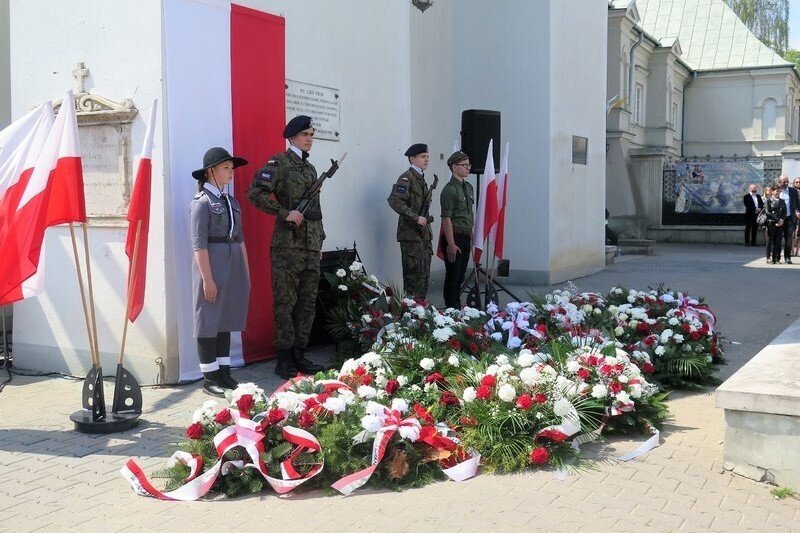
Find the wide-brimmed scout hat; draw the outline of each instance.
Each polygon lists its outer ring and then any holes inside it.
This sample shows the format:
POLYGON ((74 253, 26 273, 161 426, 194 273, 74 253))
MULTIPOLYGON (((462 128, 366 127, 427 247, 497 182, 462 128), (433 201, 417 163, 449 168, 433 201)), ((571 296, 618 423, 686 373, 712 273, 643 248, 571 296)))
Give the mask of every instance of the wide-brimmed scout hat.
POLYGON ((227 150, 221 147, 213 147, 206 152, 203 159, 203 168, 193 171, 192 176, 197 180, 202 179, 207 169, 226 161, 232 161, 235 168, 248 164, 248 161, 240 157, 231 156, 227 150))

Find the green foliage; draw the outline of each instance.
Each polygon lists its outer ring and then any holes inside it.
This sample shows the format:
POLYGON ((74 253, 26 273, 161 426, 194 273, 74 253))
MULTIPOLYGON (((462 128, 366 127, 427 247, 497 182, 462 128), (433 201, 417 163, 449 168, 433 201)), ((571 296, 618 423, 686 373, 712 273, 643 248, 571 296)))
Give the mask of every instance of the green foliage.
POLYGON ((796 499, 797 493, 793 489, 786 487, 780 487, 773 489, 769 492, 777 499, 783 499, 791 497, 796 499))
POLYGON ((800 68, 800 50, 793 49, 789 49, 782 55, 785 60, 795 64, 797 68, 800 68))
POLYGON ((761 41, 780 55, 788 49, 789 29, 789 0, 725 0, 742 21, 755 35, 761 41))

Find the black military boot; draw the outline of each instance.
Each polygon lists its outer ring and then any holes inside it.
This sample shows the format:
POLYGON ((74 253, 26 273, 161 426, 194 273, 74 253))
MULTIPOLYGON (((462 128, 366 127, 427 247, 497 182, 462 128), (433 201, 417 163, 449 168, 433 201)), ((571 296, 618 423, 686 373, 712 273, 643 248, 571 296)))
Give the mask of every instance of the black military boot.
POLYGON ((315 363, 305 357, 304 349, 295 347, 292 351, 293 355, 294 364, 298 370, 304 374, 315 374, 326 369, 324 366, 315 363))
POLYGON ((297 370, 294 363, 292 351, 288 349, 286 350, 279 350, 277 354, 277 363, 275 369, 275 373, 284 380, 288 380, 296 376, 297 370))
POLYGON ((225 395, 224 390, 225 386, 221 380, 220 370, 216 370, 209 372, 204 372, 204 377, 203 388, 205 393, 213 396, 222 397, 225 395))
POLYGON ((224 388, 228 388, 234 390, 240 385, 232 376, 230 372, 230 366, 226 365, 220 365, 219 369, 220 375, 220 382, 224 388))

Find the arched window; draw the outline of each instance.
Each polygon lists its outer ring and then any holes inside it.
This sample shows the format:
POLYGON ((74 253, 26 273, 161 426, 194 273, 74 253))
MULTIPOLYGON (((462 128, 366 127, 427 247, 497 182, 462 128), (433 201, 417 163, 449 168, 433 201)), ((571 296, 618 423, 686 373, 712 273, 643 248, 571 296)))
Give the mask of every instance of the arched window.
POLYGON ((762 129, 761 136, 763 140, 774 140, 776 137, 776 129, 777 101, 772 98, 767 98, 763 103, 762 121, 761 122, 762 129))

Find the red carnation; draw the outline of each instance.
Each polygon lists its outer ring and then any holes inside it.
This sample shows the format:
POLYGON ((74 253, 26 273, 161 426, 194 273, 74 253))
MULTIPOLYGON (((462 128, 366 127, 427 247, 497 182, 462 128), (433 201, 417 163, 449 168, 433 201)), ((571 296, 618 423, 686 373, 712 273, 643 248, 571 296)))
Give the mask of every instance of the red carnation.
POLYGON ((244 415, 245 415, 251 411, 255 405, 255 401, 252 395, 248 394, 244 394, 238 399, 236 404, 239 411, 244 415))
POLYGON ((615 394, 619 393, 622 389, 622 385, 617 381, 614 381, 610 383, 608 388, 611 393, 615 394))
POLYGON ((697 341, 701 338, 701 334, 697 331, 695 331, 690 333, 690 336, 693 341, 697 341))
POLYGON ((535 438, 535 442, 540 442, 546 440, 551 441, 555 443, 560 443, 566 440, 566 438, 569 436, 564 433, 558 430, 554 429, 546 429, 541 431, 537 434, 535 438))
POLYGON ((598 363, 598 359, 596 356, 592 355, 588 357, 588 364, 592 366, 596 366, 598 363))
POLYGON ((434 419, 425 407, 418 403, 416 403, 413 407, 416 417, 426 424, 434 424, 434 419))
POLYGON ((478 345, 476 343, 472 342, 469 346, 470 353, 475 354, 477 354, 479 350, 478 347, 478 345))
POLYGON ((481 381, 481 386, 492 387, 496 384, 496 379, 494 375, 489 374, 485 376, 484 376, 481 381))
POLYGON ((681 328, 685 333, 689 333, 691 328, 689 324, 687 323, 683 323, 681 324, 681 328))
POLYGON ((315 422, 315 418, 311 412, 307 410, 303 410, 298 417, 298 422, 301 427, 306 428, 311 427, 315 422))
POLYGON ((545 447, 537 447, 531 452, 530 457, 530 461, 534 464, 540 465, 544 464, 548 461, 549 457, 549 453, 545 447))
POLYGON ((398 381, 394 379, 389 379, 391 380, 388 380, 385 386, 385 390, 387 394, 393 394, 399 387, 399 383, 398 381))
POLYGON ((655 369, 653 364, 649 363, 645 363, 641 366, 641 370, 646 373, 653 373, 655 369))
POLYGON ((433 372, 433 373, 426 376, 425 381, 427 383, 446 383, 446 381, 440 372, 433 372))
POLYGON ((373 377, 369 374, 367 374, 361 377, 361 385, 369 385, 373 382, 373 377))
POLYGON ((604 364, 600 366, 599 371, 603 376, 609 376, 613 370, 611 365, 605 364, 604 364))
POLYGON ((650 335, 644 339, 644 343, 648 346, 652 346, 656 341, 656 337, 652 335, 650 335))
POLYGON ((581 380, 588 380, 590 376, 590 374, 588 370, 584 368, 582 368, 578 370, 577 375, 581 380))
POLYGON ((452 348, 457 351, 461 350, 462 345, 461 344, 456 338, 450 338, 448 341, 448 345, 452 348))
POLYGON ((202 424, 198 423, 194 423, 187 427, 186 432, 188 438, 196 440, 202 437, 204 433, 204 429, 202 424))
POLYGON ((530 394, 522 394, 517 398, 516 405, 518 409, 527 410, 531 408, 533 404, 532 398, 530 394))
POLYGON ((215 416, 215 422, 221 425, 226 425, 231 421, 232 417, 229 409, 225 408, 218 412, 215 416))
POLYGON ((485 385, 481 385, 476 392, 476 398, 483 400, 488 400, 491 396, 491 388, 485 385))
POLYGON ((439 402, 445 405, 458 405, 459 401, 458 397, 451 391, 444 391, 439 398, 439 402))
POLYGON ((636 331, 640 333, 648 333, 649 329, 649 325, 645 322, 639 322, 636 327, 636 331))
POLYGON ((470 327, 467 327, 464 332, 466 335, 470 337, 474 337, 475 335, 476 334, 474 329, 470 327))
POLYGON ((286 414, 284 410, 280 409, 271 409, 267 414, 267 419, 270 424, 276 424, 280 422, 285 418, 286 414))
POLYGON ((534 397, 534 402, 538 404, 542 404, 546 403, 548 398, 545 394, 541 393, 536 393, 534 397))
POLYGON ((367 371, 363 366, 359 366, 355 369, 354 374, 359 377, 364 375, 368 372, 367 371))

